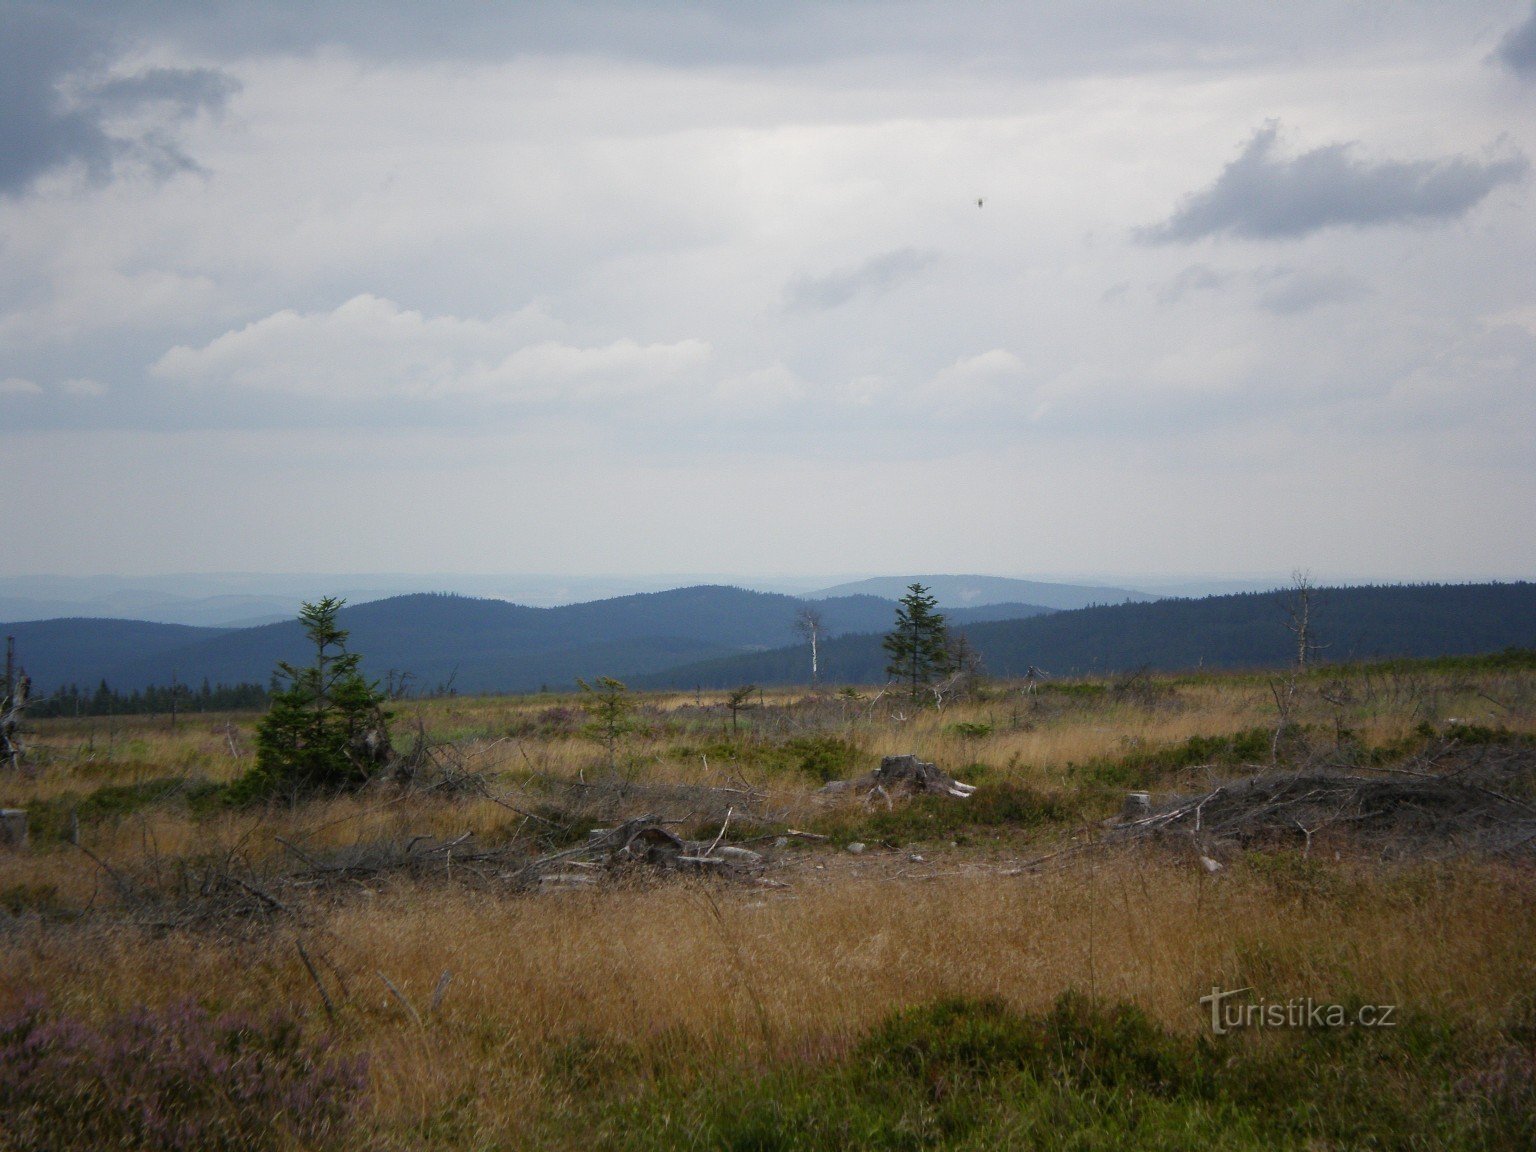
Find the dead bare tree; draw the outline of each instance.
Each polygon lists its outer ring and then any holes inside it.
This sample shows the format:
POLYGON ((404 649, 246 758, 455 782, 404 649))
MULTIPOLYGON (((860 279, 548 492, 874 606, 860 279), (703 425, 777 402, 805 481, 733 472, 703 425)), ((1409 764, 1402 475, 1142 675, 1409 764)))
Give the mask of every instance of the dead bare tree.
POLYGON ((795 631, 809 643, 811 650, 811 685, 814 690, 819 684, 819 643, 824 634, 823 618, 820 612, 810 607, 804 607, 797 612, 794 625, 795 631))
POLYGON ((1308 572, 1299 569, 1292 572, 1292 582, 1285 595, 1283 601, 1287 616, 1287 626, 1294 634, 1296 641, 1295 669, 1297 673, 1305 672, 1310 656, 1325 647, 1315 642, 1312 617, 1317 589, 1308 572))
POLYGON ((1313 612, 1315 605, 1316 588, 1309 573, 1297 568, 1292 575, 1292 583, 1282 599, 1287 618, 1286 626, 1294 634, 1296 642, 1296 657, 1289 674, 1283 679, 1272 680, 1270 685, 1277 709, 1277 723, 1271 743, 1271 761, 1277 763, 1283 738, 1292 731, 1295 723, 1293 719, 1299 678, 1305 674, 1309 658, 1323 647, 1314 640, 1313 612))
POLYGON ((30 693, 31 679, 15 664, 15 648, 14 637, 7 637, 5 666, 4 693, 0 698, 0 764, 13 769, 19 769, 25 750, 19 731, 30 693))

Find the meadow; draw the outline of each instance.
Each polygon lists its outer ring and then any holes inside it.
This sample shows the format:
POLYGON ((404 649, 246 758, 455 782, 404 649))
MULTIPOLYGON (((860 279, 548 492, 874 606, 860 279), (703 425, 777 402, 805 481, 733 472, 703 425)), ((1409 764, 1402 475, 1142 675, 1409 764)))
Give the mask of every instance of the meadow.
POLYGON ((252 764, 254 714, 34 720, 26 771, 0 779, 0 806, 29 810, 30 845, 0 855, 0 1147, 673 1148, 1529 1148, 1536 1139, 1536 890, 1530 840, 1474 841, 1448 831, 1393 844, 1342 822, 1314 835, 1116 837, 1126 791, 1192 797, 1253 773, 1434 774, 1489 754, 1500 772, 1497 794, 1518 808, 1536 803, 1536 662, 1513 656, 1320 668, 1295 678, 1236 673, 990 684, 940 709, 879 689, 750 693, 733 714, 723 693, 629 694, 633 709, 609 748, 576 694, 401 700, 391 706, 400 770, 353 794, 232 807, 223 791, 252 764), (572 891, 528 883, 527 863, 644 812, 689 835, 751 846, 768 859, 761 874, 729 880, 614 868, 572 891), (822 794, 820 788, 909 752, 978 787, 971 799, 822 794), (1206 997, 1219 989, 1302 1018, 1216 1031, 1206 997), (125 1050, 151 1053, 169 1072, 159 1080, 129 1068, 125 1050), (1338 1006, 1354 1025, 1307 1017, 1306 1005, 1338 1006), (1363 1025, 1361 1008, 1390 1008, 1390 1026, 1363 1025))

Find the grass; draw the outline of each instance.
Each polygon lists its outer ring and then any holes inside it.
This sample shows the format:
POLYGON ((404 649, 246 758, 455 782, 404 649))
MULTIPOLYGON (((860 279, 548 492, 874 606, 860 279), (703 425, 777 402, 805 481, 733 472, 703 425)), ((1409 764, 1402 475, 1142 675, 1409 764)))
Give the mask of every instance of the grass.
MULTIPOLYGON (((1392 861, 1283 850, 1234 855, 1214 878, 1175 850, 1071 854, 1037 871, 1008 867, 1088 842, 1127 787, 1182 788, 1268 761, 1276 714, 1267 677, 1208 676, 1047 685, 1032 695, 1005 690, 934 713, 889 697, 853 703, 779 691, 731 726, 720 695, 646 696, 610 778, 602 745, 581 736, 575 696, 429 700, 404 705, 396 739, 453 739, 460 768, 480 774, 490 794, 387 788, 300 804, 234 809, 219 803, 219 788, 249 766, 251 716, 103 721, 59 720, 31 725, 36 774, 0 779, 0 804, 32 812, 33 846, 0 858, 0 1015, 42 995, 54 1011, 105 1033, 136 1008, 172 1014, 190 990, 207 1016, 284 1014, 307 1034, 330 1033, 339 1057, 368 1057, 368 1085, 350 1119, 320 1142, 348 1148, 1165 1148, 1530 1147, 1536 1050, 1536 880, 1527 868, 1488 860, 1392 861), (633 805, 674 804, 680 830, 718 829, 720 814, 697 805, 722 787, 743 836, 809 828, 832 839, 779 850, 772 888, 637 880, 598 890, 529 896, 469 872, 385 873, 313 892, 283 888, 287 908, 176 928, 156 911, 219 869, 262 882, 329 854, 424 836, 546 849, 633 805), (1399 1005, 1397 1029, 1249 1030, 1215 1038, 1198 998, 1213 988, 1251 988, 1262 999, 1399 1005), (815 789, 910 751, 979 787, 968 802, 825 803, 815 789)), ((1300 683, 1295 717, 1310 748, 1342 756, 1346 731, 1357 763, 1410 759, 1449 741, 1509 755, 1536 735, 1536 669, 1511 661, 1319 674, 1300 683)))

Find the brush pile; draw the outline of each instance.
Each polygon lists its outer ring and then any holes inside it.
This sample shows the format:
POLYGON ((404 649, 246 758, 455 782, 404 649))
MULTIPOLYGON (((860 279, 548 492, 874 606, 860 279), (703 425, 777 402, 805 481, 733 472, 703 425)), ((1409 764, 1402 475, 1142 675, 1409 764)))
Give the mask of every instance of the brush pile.
POLYGON ((657 818, 646 815, 627 820, 615 827, 592 829, 584 845, 540 857, 522 870, 521 877, 534 883, 542 890, 565 890, 596 885, 601 875, 645 869, 669 873, 717 875, 734 878, 756 877, 767 863, 763 854, 741 846, 722 843, 730 816, 712 841, 685 840, 668 829, 657 818))
POLYGON ((1403 766, 1370 770, 1270 772, 1231 781, 1202 794, 1177 796, 1136 818, 1123 818, 1112 830, 1111 839, 1189 837, 1207 852, 1223 846, 1243 848, 1297 844, 1308 850, 1321 841, 1337 848, 1347 843, 1385 858, 1417 857, 1474 853, 1536 860, 1536 747, 1477 747, 1432 760, 1417 760, 1403 766))

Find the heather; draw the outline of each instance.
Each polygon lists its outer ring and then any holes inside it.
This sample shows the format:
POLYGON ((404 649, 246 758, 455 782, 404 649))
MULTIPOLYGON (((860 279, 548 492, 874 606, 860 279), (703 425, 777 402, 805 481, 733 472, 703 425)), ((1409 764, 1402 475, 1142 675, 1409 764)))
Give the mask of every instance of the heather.
POLYGON ((104 1148, 187 1150, 236 1150, 335 1145, 346 1135, 367 1080, 365 1058, 337 1056, 327 1038, 308 1038, 295 1015, 278 1011, 260 1018, 242 1013, 211 1014, 188 1000, 157 1009, 141 1007, 95 1019, 53 1008, 42 997, 33 997, 0 1018, 0 1113, 7 1121, 0 1145, 17 1150, 104 1148))

